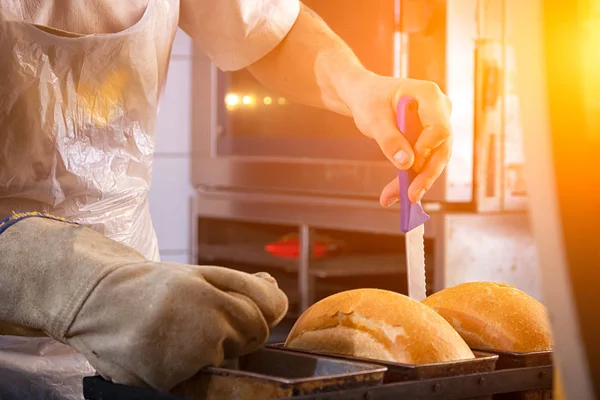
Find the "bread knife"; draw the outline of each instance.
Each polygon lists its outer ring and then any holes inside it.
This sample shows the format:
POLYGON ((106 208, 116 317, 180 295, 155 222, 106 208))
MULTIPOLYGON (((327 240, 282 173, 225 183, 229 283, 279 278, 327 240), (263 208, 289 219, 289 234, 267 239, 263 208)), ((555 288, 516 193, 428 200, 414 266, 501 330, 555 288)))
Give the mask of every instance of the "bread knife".
MULTIPOLYGON (((408 288, 408 296, 418 301, 425 299, 426 292, 424 237, 424 225, 431 217, 425 213, 420 202, 416 204, 411 203, 408 196, 408 188, 417 174, 413 169, 406 171, 398 170, 400 202, 400 226, 405 238, 406 248, 406 269, 408 288)), ((423 129, 418 113, 418 102, 410 97, 401 97, 397 107, 396 122, 398 128, 413 148, 423 129)))

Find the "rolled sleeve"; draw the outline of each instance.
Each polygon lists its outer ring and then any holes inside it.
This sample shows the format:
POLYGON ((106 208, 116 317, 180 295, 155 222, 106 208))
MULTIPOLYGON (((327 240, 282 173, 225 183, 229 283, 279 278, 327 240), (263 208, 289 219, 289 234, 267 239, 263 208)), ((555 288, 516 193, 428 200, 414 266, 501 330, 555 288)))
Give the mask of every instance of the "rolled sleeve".
POLYGON ((221 70, 228 71, 238 70, 246 67, 263 57, 276 47, 286 36, 296 21, 300 10, 300 0, 181 0, 180 19, 180 26, 221 70))

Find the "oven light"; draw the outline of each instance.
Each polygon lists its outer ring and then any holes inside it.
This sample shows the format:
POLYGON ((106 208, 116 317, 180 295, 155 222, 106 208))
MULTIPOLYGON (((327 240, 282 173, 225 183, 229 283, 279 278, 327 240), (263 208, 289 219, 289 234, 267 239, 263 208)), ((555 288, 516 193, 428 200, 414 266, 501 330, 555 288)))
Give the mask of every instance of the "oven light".
POLYGON ((231 93, 225 96, 225 101, 227 110, 228 109, 232 109, 239 104, 240 100, 239 96, 235 94, 231 93))
POLYGON ((286 99, 282 97, 278 98, 277 102, 279 105, 283 105, 286 104, 286 99))
POLYGON ((245 105, 250 105, 254 103, 254 98, 250 96, 246 95, 242 97, 242 103, 245 105))
POLYGON ((263 103, 266 105, 268 105, 272 104, 272 98, 267 96, 263 99, 263 103))

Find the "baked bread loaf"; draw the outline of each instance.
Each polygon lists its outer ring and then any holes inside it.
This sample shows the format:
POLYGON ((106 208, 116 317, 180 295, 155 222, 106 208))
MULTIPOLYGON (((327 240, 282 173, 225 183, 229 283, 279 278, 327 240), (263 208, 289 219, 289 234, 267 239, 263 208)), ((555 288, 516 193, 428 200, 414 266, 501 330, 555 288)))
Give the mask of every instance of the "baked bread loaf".
POLYGON ((423 364, 474 358, 472 351, 451 325, 430 308, 406 296, 389 291, 374 289, 358 289, 339 293, 326 298, 314 304, 301 315, 288 336, 285 346, 289 348, 308 350, 409 364, 423 364))
POLYGON ((470 282, 447 288, 432 295, 422 302, 435 310, 453 326, 468 344, 472 348, 484 348, 516 352, 528 352, 548 350, 552 349, 551 331, 545 307, 535 299, 512 286, 504 284, 488 282, 470 282))

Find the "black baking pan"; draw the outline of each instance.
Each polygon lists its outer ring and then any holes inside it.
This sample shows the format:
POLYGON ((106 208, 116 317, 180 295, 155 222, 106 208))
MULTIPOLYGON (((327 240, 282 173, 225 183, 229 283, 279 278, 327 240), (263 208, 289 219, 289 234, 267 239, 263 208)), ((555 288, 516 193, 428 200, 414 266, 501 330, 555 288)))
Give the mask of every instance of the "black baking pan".
POLYGON ((497 394, 511 392, 515 393, 533 391, 542 389, 551 390, 552 384, 552 366, 539 366, 537 367, 519 368, 500 370, 443 378, 437 378, 391 383, 369 388, 314 394, 295 398, 294 400, 462 400, 476 398, 488 398, 497 394))
MULTIPOLYGON (((501 370, 519 368, 544 366, 548 366, 552 367, 553 363, 553 351, 521 352, 512 352, 482 348, 476 350, 487 352, 498 355, 498 360, 496 364, 496 369, 501 370)), ((542 389, 500 394, 494 396, 493 400, 548 400, 552 399, 552 388, 542 389)))
MULTIPOLYGON (((275 343, 267 346, 271 348, 284 349, 285 351, 325 356, 335 357, 339 359, 355 362, 370 362, 385 366, 387 370, 384 377, 384 383, 389 383, 447 377, 494 371, 498 355, 488 353, 480 351, 474 352, 476 359, 424 364, 405 364, 393 362, 340 355, 304 350, 285 348, 283 343, 275 343)), ((491 400, 491 397, 476 397, 468 400, 491 400)))
POLYGON ((342 360, 357 362, 375 363, 387 367, 384 378, 384 383, 391 383, 412 380, 436 378, 470 374, 480 372, 487 372, 495 370, 495 366, 499 356, 495 354, 482 351, 475 351, 475 359, 417 365, 413 364, 405 364, 379 360, 332 354, 328 353, 305 350, 285 348, 283 343, 266 345, 268 348, 281 349, 289 352, 315 355, 320 356, 333 357, 342 360))
POLYGON ((242 400, 273 399, 281 397, 285 398, 328 391, 337 391, 372 386, 381 384, 386 368, 382 366, 307 354, 293 353, 271 348, 263 348, 253 353, 225 363, 219 367, 209 367, 204 369, 193 378, 177 386, 171 393, 167 394, 148 389, 143 389, 110 383, 99 377, 88 377, 84 379, 84 396, 86 400, 219 400, 223 399, 242 400))
MULTIPOLYGON (((443 378, 437 378, 400 382, 353 389, 321 392, 293 397, 294 400, 460 400, 476 398, 483 398, 502 393, 511 392, 515 393, 541 390, 549 390, 552 386, 552 366, 540 366, 539 367, 517 368, 443 378)), ((99 377, 85 377, 83 383, 85 399, 92 400, 187 400, 184 398, 145 389, 140 389, 108 382, 99 377)), ((289 397, 281 397, 275 400, 291 399, 289 397)), ((223 400, 232 399, 232 397, 222 397, 223 400)), ((264 397, 255 397, 256 400, 264 397)))

